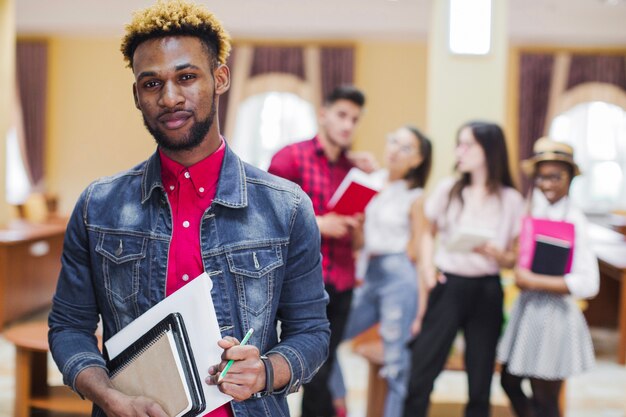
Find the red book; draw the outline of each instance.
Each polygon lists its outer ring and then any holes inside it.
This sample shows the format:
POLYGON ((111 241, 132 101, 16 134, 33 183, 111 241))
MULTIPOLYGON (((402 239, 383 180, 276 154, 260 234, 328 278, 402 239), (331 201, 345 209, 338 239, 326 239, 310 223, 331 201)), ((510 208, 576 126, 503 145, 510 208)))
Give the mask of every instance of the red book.
POLYGON ((338 214, 345 215, 352 215, 364 212, 365 208, 371 199, 378 193, 381 188, 381 182, 357 168, 352 168, 343 180, 327 204, 327 209, 338 214))
POLYGON ((561 221, 526 217, 522 221, 522 226, 519 239, 519 251, 518 266, 546 275, 563 275, 569 273, 572 265, 575 239, 575 228, 573 223, 561 221))

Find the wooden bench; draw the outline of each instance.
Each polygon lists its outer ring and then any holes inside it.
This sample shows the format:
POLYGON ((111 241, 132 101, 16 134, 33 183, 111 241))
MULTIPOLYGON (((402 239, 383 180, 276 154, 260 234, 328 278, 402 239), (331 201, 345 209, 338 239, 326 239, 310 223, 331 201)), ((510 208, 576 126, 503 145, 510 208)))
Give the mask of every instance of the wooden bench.
MULTIPOLYGON (((385 399, 387 391, 387 384, 385 379, 379 376, 379 372, 384 363, 383 356, 383 345, 381 340, 372 336, 373 331, 369 330, 367 334, 360 336, 353 345, 355 353, 359 354, 367 360, 368 364, 368 381, 367 396, 366 417, 383 417, 385 399)), ((448 359, 444 369, 455 371, 463 371, 465 370, 462 352, 453 352, 448 359)), ((438 416, 451 416, 460 415, 462 404, 459 404, 457 407, 446 405, 446 410, 439 413, 433 405, 430 413, 431 417, 438 416), (454 412, 448 412, 447 409, 454 409, 454 412)), ((564 416, 566 401, 566 383, 564 382, 559 399, 561 415, 564 416)), ((512 416, 513 414, 507 409, 503 410, 494 410, 493 417, 504 416, 512 416)), ((496 373, 500 370, 499 364, 496 364, 496 373)))
POLYGON ((16 350, 15 369, 15 394, 14 417, 30 417, 32 408, 57 412, 82 414, 91 415, 92 403, 86 400, 82 400, 78 395, 65 386, 48 386, 48 354, 49 348, 47 338, 48 326, 43 320, 15 325, 5 330, 4 337, 15 345, 16 350))

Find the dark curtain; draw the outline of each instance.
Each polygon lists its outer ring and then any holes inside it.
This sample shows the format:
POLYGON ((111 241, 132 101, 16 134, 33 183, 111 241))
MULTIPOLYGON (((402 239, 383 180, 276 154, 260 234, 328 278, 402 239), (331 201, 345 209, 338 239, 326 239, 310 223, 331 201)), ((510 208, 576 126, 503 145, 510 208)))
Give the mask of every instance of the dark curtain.
MULTIPOLYGON (((519 121, 519 156, 522 161, 532 155, 532 150, 535 140, 542 136, 545 128, 547 110, 548 110, 551 80, 554 63, 554 54, 543 54, 525 53, 521 55, 520 68, 519 121)), ((529 181, 522 173, 522 189, 525 193, 529 187, 529 181)))
POLYGON ((301 79, 305 79, 304 72, 304 65, 303 48, 299 47, 254 47, 253 59, 250 77, 270 73, 285 73, 295 75, 301 79))
POLYGON ((321 96, 323 100, 336 86, 346 84, 353 84, 354 74, 354 47, 323 47, 321 50, 321 58, 322 92, 321 96))
POLYGON ((618 55, 609 55, 605 56, 599 55, 572 55, 567 87, 568 90, 580 84, 588 82, 596 82, 612 84, 617 86, 626 91, 626 57, 618 55))
POLYGON ((47 86, 47 43, 43 41, 18 41, 16 48, 16 76, 18 81, 19 93, 21 102, 24 127, 26 156, 33 184, 37 185, 44 178, 45 135, 47 86))

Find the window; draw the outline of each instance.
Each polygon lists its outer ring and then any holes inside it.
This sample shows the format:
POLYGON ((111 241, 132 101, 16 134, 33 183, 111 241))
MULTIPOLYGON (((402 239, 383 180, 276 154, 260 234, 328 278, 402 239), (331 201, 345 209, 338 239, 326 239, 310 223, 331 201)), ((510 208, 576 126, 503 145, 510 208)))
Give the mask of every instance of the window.
POLYGON ((268 92, 253 96, 243 101, 238 110, 232 142, 233 149, 243 160, 262 169, 268 169, 273 154, 284 146, 293 142, 310 138, 314 136, 317 128, 315 110, 312 104, 292 93, 276 92, 268 92))
POLYGON ((576 161, 583 174, 576 178, 572 184, 571 195, 574 202, 586 212, 601 214, 612 210, 626 208, 626 111, 619 106, 601 101, 595 101, 579 104, 555 117, 551 124, 549 133, 552 138, 570 144, 574 148, 576 161))
POLYGON ((7 134, 6 149, 6 165, 7 169, 6 174, 6 199, 9 204, 16 205, 24 203, 28 197, 30 192, 30 182, 22 158, 22 154, 20 149, 17 128, 12 127, 7 134))

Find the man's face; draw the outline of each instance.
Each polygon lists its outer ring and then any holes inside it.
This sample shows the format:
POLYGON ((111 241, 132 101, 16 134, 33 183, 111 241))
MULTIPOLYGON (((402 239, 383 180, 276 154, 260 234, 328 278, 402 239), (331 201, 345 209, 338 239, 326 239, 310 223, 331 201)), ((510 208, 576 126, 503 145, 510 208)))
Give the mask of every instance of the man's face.
POLYGON ((223 80, 220 66, 212 71, 209 53, 198 38, 189 36, 175 36, 148 40, 140 44, 135 51, 133 58, 133 70, 135 77, 133 88, 136 106, 142 113, 145 125, 160 147, 174 151, 195 149, 206 138, 209 131, 213 128, 217 131, 214 121, 216 110, 216 96, 226 91, 221 84, 223 80))
POLYGON ((343 149, 347 149, 351 146, 353 137, 354 131, 361 115, 362 109, 356 104, 351 101, 344 99, 340 99, 331 104, 322 108, 320 114, 319 124, 329 142, 343 149))

